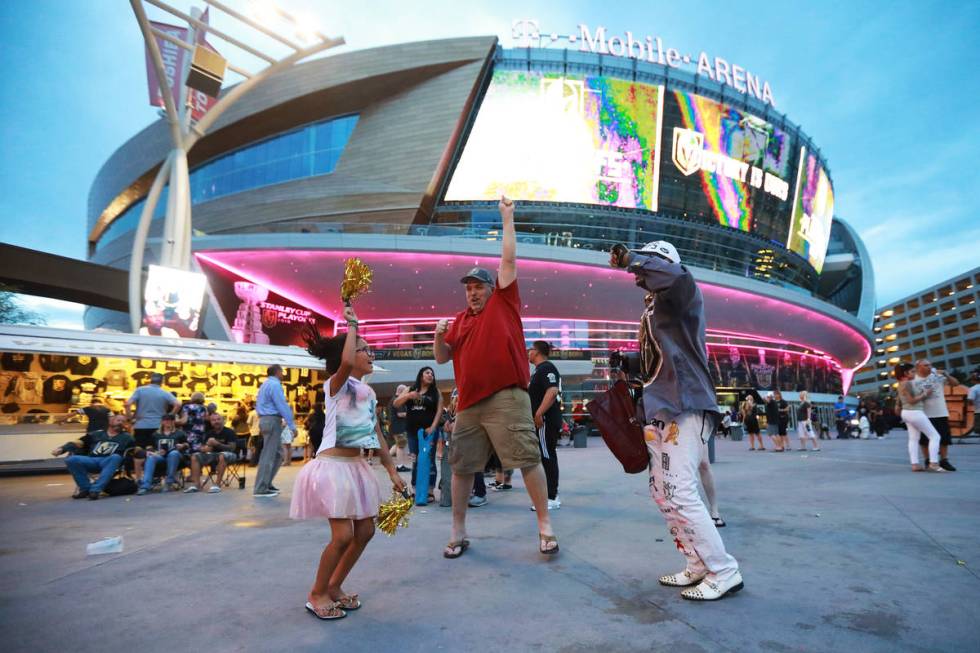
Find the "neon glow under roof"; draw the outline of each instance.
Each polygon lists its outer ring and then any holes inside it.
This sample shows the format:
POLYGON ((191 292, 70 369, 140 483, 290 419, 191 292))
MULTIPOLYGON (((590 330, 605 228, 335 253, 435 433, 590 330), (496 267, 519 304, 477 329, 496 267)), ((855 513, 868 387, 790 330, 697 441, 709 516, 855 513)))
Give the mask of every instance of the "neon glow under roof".
MULTIPOLYGON (((391 319, 452 317, 466 306, 460 277, 475 265, 496 271, 498 258, 469 255, 402 252, 307 250, 277 250, 229 250, 198 252, 196 256, 203 267, 218 266, 331 318, 343 311, 339 293, 344 258, 357 256, 375 271, 371 292, 355 301, 361 319, 391 319)), ((709 329, 791 343, 829 354, 845 368, 857 368, 865 363, 872 349, 859 331, 822 313, 782 300, 706 283, 700 283, 709 329)), ((635 322, 642 308, 643 290, 636 287, 633 276, 621 271, 587 265, 552 261, 518 260, 518 274, 524 317, 635 322)))

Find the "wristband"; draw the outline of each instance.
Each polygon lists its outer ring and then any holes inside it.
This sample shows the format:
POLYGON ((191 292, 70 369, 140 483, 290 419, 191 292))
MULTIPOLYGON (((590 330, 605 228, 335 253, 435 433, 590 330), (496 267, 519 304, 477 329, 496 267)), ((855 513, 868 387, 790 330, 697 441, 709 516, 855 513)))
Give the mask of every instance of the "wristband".
POLYGON ((358 326, 358 322, 356 321, 347 321, 347 324, 349 328, 357 328, 358 326))

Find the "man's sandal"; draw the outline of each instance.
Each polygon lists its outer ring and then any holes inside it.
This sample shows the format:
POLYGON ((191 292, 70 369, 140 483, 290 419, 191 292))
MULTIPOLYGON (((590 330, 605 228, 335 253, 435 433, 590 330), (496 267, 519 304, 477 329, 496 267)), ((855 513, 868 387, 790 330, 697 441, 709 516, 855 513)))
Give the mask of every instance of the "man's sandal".
POLYGON ((449 542, 443 552, 444 558, 453 559, 460 557, 468 548, 470 541, 464 538, 463 540, 455 542, 449 542))
POLYGON ((559 550, 558 540, 555 535, 545 535, 539 533, 539 550, 541 554, 548 555, 558 554, 559 550), (554 541, 554 546, 551 548, 546 548, 547 544, 554 541))
POLYGON ((340 606, 340 602, 332 602, 322 606, 316 606, 308 601, 305 605, 306 610, 321 620, 332 620, 344 618, 347 614, 340 606))
POLYGON ((357 594, 353 594, 342 597, 335 602, 343 611, 351 611, 356 610, 362 607, 362 603, 360 602, 357 594))

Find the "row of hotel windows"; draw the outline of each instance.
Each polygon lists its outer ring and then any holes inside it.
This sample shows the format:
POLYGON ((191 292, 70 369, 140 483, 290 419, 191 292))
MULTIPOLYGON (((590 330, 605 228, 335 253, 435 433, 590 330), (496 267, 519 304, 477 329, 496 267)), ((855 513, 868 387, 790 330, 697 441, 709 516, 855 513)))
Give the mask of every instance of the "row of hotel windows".
MULTIPOLYGON (((307 125, 240 148, 199 165, 190 174, 191 201, 195 204, 244 191, 283 182, 332 173, 358 121, 358 115, 349 115, 307 125)), ((96 250, 137 227, 146 199, 134 203, 121 214, 102 232, 96 245, 96 250)), ((168 188, 164 189, 153 216, 156 220, 165 214, 168 188)))

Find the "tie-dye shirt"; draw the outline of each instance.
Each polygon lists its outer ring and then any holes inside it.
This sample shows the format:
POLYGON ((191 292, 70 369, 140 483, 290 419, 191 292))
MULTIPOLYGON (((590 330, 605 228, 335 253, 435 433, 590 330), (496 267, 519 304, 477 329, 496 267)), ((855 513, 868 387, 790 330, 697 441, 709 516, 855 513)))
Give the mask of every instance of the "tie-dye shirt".
POLYGON ((376 449, 380 447, 376 432, 376 414, 377 400, 375 392, 369 385, 351 377, 345 383, 334 397, 329 395, 329 378, 324 385, 325 405, 325 422, 323 436, 318 452, 335 447, 345 448, 376 449))

